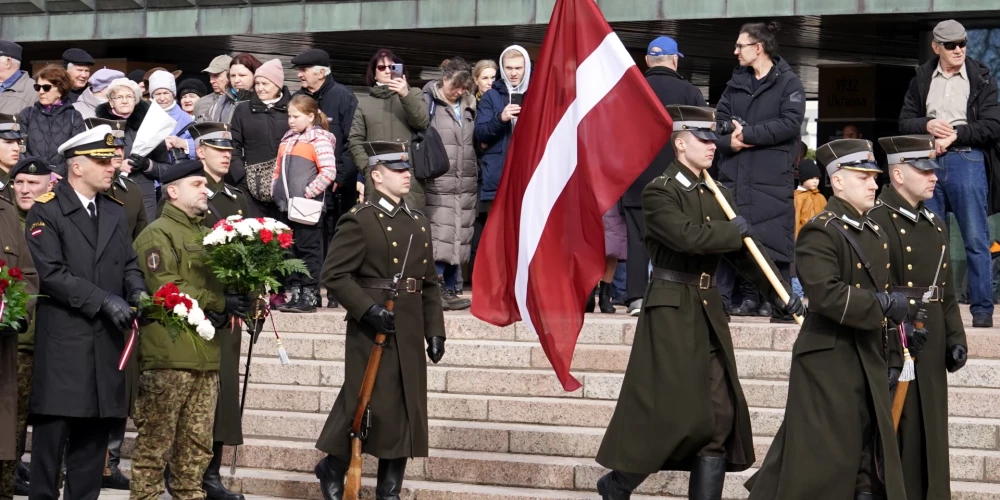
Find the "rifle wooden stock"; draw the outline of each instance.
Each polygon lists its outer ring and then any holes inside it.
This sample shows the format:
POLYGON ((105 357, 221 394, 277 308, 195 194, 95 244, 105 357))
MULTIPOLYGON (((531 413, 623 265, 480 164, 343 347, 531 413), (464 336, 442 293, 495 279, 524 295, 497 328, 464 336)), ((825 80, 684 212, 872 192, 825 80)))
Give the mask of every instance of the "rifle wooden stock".
MULTIPOLYGON (((386 341, 386 334, 382 332, 377 332, 362 383, 357 406, 351 426, 351 458, 345 481, 344 500, 357 500, 361 484, 361 475, 363 459, 362 454, 361 427, 365 412, 369 406, 383 350, 382 344, 386 341)), ((394 299, 388 299, 385 308, 391 312, 394 308, 394 299)), ((393 290, 393 298, 395 295, 395 290, 393 290)))
MULTIPOLYGON (((790 299, 789 295, 769 265, 752 238, 747 237, 743 239, 745 245, 758 265, 781 300, 788 304, 790 299)), ((718 188, 714 180, 706 173, 704 176, 704 182, 710 189, 726 215, 731 220, 737 216, 718 188)), ((800 327, 803 323, 803 317, 797 315, 793 315, 795 321, 800 327)))
MULTIPOLYGON (((902 381, 897 384, 895 395, 893 395, 892 408, 892 417, 895 431, 898 432, 898 428, 901 418, 902 411, 903 411, 910 381, 902 381)), ((924 328, 924 320, 926 317, 926 310, 924 304, 921 303, 915 319, 913 323, 914 329, 920 329, 924 328)), ((904 355, 908 355, 908 349, 904 348, 904 355)), ((912 357, 914 364, 917 359, 912 357)))

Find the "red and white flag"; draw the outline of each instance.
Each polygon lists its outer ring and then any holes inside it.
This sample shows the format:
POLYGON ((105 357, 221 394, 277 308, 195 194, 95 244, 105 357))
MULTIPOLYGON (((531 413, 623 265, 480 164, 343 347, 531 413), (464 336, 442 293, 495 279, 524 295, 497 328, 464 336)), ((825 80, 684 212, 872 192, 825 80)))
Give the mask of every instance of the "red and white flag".
POLYGON ((481 320, 502 326, 521 320, 535 332, 564 389, 571 392, 582 386, 570 373, 570 365, 584 317, 585 300, 605 270, 605 251, 602 215, 617 202, 629 185, 643 172, 668 140, 673 124, 623 45, 604 18, 594 0, 557 0, 554 10, 509 148, 499 188, 481 239, 474 272, 472 313, 481 320))

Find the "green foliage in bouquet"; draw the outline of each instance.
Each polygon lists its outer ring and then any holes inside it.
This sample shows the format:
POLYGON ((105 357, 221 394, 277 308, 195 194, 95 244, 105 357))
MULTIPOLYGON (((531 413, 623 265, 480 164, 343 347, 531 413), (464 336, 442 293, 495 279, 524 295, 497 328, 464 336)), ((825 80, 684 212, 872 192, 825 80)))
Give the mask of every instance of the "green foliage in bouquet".
POLYGON ((203 237, 203 243, 206 249, 206 263, 211 266, 216 277, 230 290, 240 293, 249 293, 267 287, 275 291, 280 285, 277 276, 286 276, 293 273, 309 274, 302 259, 289 258, 289 250, 292 244, 292 231, 287 225, 270 218, 251 218, 245 219, 240 216, 233 216, 220 221, 203 237))

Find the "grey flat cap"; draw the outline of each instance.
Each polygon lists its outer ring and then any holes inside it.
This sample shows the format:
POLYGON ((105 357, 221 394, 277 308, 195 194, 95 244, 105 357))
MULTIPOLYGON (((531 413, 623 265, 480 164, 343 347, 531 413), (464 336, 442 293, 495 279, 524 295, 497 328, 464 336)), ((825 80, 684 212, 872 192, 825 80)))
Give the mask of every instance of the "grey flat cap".
POLYGON ((966 30, 962 24, 954 20, 946 20, 937 24, 933 31, 934 39, 939 42, 950 42, 964 40, 967 38, 966 30))

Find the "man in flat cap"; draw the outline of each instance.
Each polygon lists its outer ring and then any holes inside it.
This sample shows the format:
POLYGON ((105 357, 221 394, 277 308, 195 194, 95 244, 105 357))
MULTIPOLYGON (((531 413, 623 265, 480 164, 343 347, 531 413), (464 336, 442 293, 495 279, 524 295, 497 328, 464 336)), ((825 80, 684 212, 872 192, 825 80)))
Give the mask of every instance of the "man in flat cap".
POLYGON ((869 140, 841 139, 822 145, 817 149, 817 162, 828 172, 834 193, 823 212, 801 227, 796 244, 796 265, 800 281, 811 306, 793 348, 785 418, 770 447, 759 472, 746 483, 751 500, 797 499, 828 500, 841 499, 870 500, 877 499, 900 500, 906 498, 899 456, 891 414, 888 375, 890 366, 900 366, 889 359, 890 335, 897 335, 894 326, 906 320, 908 304, 906 296, 891 289, 888 229, 866 215, 875 206, 876 176, 880 173, 869 140))
MULTIPOLYGON (((933 197, 938 178, 936 172, 939 168, 932 135, 882 137, 878 142, 887 155, 891 185, 884 187, 874 208, 868 215, 887 232, 891 263, 890 274, 893 289, 908 297, 910 317, 922 320, 923 329, 916 329, 908 322, 906 331, 909 354, 915 359, 916 378, 910 382, 898 428, 899 449, 906 489, 906 498, 912 500, 951 499, 949 461, 947 372, 956 372, 965 365, 967 357, 967 341, 956 297, 954 282, 948 271, 949 254, 946 222, 926 207, 925 202, 933 197)), ((902 360, 899 336, 892 336, 894 354, 891 359, 902 360)))
POLYGON ((126 415, 124 374, 116 366, 137 315, 134 309, 147 288, 127 231, 126 215, 121 203, 102 193, 110 187, 115 172, 110 160, 115 156, 114 139, 110 127, 100 126, 76 135, 57 149, 66 159, 66 176, 52 191, 38 198, 26 218, 26 238, 41 279, 37 313, 33 378, 29 411, 33 428, 30 498, 59 499, 57 480, 64 455, 66 464, 65 494, 67 498, 96 498, 99 493, 110 424, 126 415))
POLYGON ((371 431, 362 446, 364 452, 379 459, 376 499, 399 499, 408 457, 428 457, 427 409, 425 340, 427 356, 437 364, 445 353, 445 335, 441 295, 431 245, 430 223, 423 214, 407 206, 404 199, 409 190, 411 174, 405 144, 390 142, 369 142, 364 145, 369 157, 375 189, 366 202, 353 208, 340 219, 322 273, 322 281, 347 311, 347 343, 345 349, 345 381, 315 447, 328 454, 315 466, 324 499, 341 499, 351 452, 351 427, 364 375, 377 331, 387 335, 378 373, 378 381, 371 396, 371 431), (384 304, 395 274, 400 274, 394 310, 387 309, 384 304), (396 335, 397 322, 404 331, 396 335))
POLYGON ((16 115, 23 109, 32 105, 37 101, 38 95, 33 87, 36 83, 27 72, 21 69, 22 55, 22 47, 16 43, 0 40, 0 113, 16 115))
POLYGON ((220 358, 220 337, 230 335, 231 317, 245 315, 250 305, 247 296, 225 295, 222 285, 204 261, 205 255, 201 242, 204 230, 202 221, 209 209, 206 178, 203 164, 196 160, 186 160, 177 163, 161 175, 165 203, 161 215, 146 228, 134 244, 149 289, 154 291, 168 283, 174 282, 182 292, 193 297, 217 329, 212 339, 205 339, 198 345, 191 341, 174 341, 164 325, 155 321, 141 327, 139 352, 140 378, 134 418, 138 432, 132 465, 131 498, 142 500, 158 499, 164 491, 164 473, 168 451, 173 450, 169 463, 173 496, 177 498, 204 498, 201 479, 212 458, 212 424, 218 393, 218 374, 220 358))
POLYGON ((89 85, 89 80, 91 73, 91 67, 96 63, 90 54, 83 50, 78 48, 70 48, 63 52, 62 58, 72 85, 72 89, 66 96, 71 102, 75 103, 80 97, 89 85))
MULTIPOLYGON (((676 155, 672 163, 643 189, 642 199, 646 241, 653 268, 640 311, 634 346, 643 346, 632 351, 616 409, 595 460, 612 471, 599 480, 596 487, 604 500, 625 500, 650 475, 662 470, 690 470, 688 497, 695 500, 721 500, 725 471, 743 471, 752 466, 755 460, 748 407, 738 376, 731 335, 714 273, 723 257, 763 291, 771 286, 744 246, 744 238, 750 236, 749 223, 739 215, 730 222, 705 179, 715 153, 715 109, 705 106, 667 105, 674 131, 669 142, 676 155)), ((800 301, 793 294, 789 310, 800 315, 805 312, 800 301)), ((724 187, 717 185, 732 206, 732 197, 724 187)), ((769 258, 767 264, 777 273, 769 258)))
POLYGON ((0 113, 0 197, 5 198, 13 202, 14 198, 11 170, 18 163, 23 147, 23 139, 18 116, 0 113))
POLYGON ((192 114, 196 122, 211 121, 210 115, 210 111, 217 100, 222 97, 228 84, 228 72, 232 57, 228 55, 221 55, 214 58, 208 66, 201 71, 208 74, 213 93, 201 97, 196 104, 192 114))
MULTIPOLYGON (((936 158, 941 174, 933 196, 925 204, 935 214, 954 213, 966 248, 968 279, 968 297, 974 327, 993 327, 992 268, 987 216, 1000 210, 1000 190, 990 191, 989 186, 1000 182, 1000 106, 997 83, 986 65, 966 56, 967 32, 961 24, 953 20, 939 22, 933 31, 932 49, 937 56, 917 68, 917 73, 910 82, 899 117, 899 131, 904 134, 930 134, 934 137, 936 158)), ((953 275, 948 281, 960 281, 953 275)))

